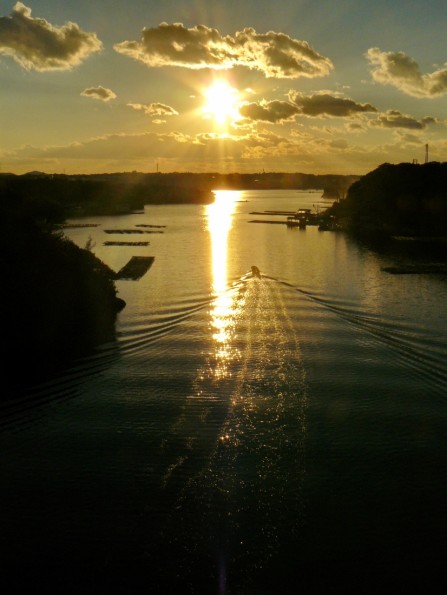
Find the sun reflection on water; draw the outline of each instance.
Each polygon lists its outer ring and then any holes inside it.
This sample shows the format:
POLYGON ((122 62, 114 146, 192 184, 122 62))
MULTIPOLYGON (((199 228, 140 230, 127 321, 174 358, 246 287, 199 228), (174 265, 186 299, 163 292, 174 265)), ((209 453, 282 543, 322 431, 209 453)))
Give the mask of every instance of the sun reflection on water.
POLYGON ((215 202, 207 207, 207 218, 211 241, 212 259, 212 280, 215 299, 212 304, 211 317, 212 332, 216 347, 216 364, 214 372, 214 376, 222 378, 228 375, 228 365, 234 356, 235 350, 231 343, 231 339, 235 321, 235 304, 234 295, 230 290, 228 278, 228 239, 237 202, 240 198, 240 191, 215 191, 215 202))

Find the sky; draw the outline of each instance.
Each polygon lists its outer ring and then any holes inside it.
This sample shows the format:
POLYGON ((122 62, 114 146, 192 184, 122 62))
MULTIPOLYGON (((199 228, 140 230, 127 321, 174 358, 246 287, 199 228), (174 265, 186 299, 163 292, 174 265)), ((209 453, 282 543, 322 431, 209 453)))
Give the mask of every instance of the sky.
POLYGON ((242 0, 76 0, 31 0, 7 2, 0 0, 0 172, 25 173, 31 171, 73 174, 133 171, 146 172, 291 172, 362 175, 384 163, 416 162, 433 161, 447 161, 447 2, 443 0, 242 0))

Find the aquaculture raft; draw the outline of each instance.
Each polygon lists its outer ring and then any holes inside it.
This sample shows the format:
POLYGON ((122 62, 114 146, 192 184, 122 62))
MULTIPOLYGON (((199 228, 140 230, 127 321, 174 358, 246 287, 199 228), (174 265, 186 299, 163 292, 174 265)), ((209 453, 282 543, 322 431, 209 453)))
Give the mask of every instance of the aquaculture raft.
POLYGON ((154 261, 155 257, 133 256, 126 265, 117 272, 115 278, 122 280, 137 280, 141 278, 149 269, 152 265, 154 261))
POLYGON ((130 229, 107 229, 106 228, 105 233, 110 234, 152 234, 156 233, 160 234, 165 232, 162 231, 156 230, 152 230, 130 229))
POLYGON ((97 227, 101 224, 95 223, 64 223, 59 226, 62 229, 68 229, 87 228, 97 227))
POLYGON ((134 242, 122 241, 107 241, 103 243, 103 245, 108 246, 145 246, 149 245, 149 241, 138 241, 134 242))

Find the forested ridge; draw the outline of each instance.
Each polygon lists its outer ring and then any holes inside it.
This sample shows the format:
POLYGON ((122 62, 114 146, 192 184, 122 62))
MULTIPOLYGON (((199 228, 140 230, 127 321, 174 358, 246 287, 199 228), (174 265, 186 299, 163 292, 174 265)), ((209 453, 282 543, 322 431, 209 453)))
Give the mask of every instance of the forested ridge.
POLYGON ((383 164, 354 183, 349 187, 346 198, 334 204, 329 213, 335 216, 345 228, 360 233, 375 233, 389 236, 396 235, 439 237, 447 237, 447 163, 431 162, 424 164, 401 163, 396 165, 383 164))
POLYGON ((0 300, 3 322, 2 326, 3 352, 1 363, 2 374, 7 390, 3 392, 3 399, 14 398, 21 389, 33 383, 47 378, 76 358, 92 351, 96 345, 114 339, 116 315, 122 305, 118 300, 114 280, 114 272, 90 252, 80 248, 64 237, 55 225, 63 220, 63 215, 51 200, 36 200, 23 194, 2 192, 0 203, 0 219, 2 223, 0 246, 2 281, 0 300))

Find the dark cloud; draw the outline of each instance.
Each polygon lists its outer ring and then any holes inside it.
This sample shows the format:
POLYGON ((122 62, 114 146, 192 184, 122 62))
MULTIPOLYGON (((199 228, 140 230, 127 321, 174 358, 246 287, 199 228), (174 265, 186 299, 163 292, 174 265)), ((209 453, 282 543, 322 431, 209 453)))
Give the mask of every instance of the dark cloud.
POLYGON ((82 97, 83 96, 92 98, 106 102, 116 98, 116 94, 111 90, 107 88, 100 86, 92 87, 88 88, 81 92, 82 97))
POLYGON ((371 48, 366 52, 366 57, 373 67, 371 73, 374 80, 382 84, 392 85, 410 96, 422 98, 433 98, 447 93, 447 65, 431 73, 422 73, 417 62, 409 56, 402 52, 384 52, 377 48, 371 48))
POLYGON ((239 111, 242 116, 249 119, 267 121, 273 123, 281 122, 294 119, 298 115, 303 115, 311 117, 329 116, 330 117, 343 117, 347 118, 360 114, 370 112, 377 112, 376 108, 370 104, 357 103, 350 99, 334 96, 327 93, 323 93, 307 96, 297 91, 289 91, 289 97, 290 101, 267 101, 246 104, 239 108, 239 111))
POLYGON ((222 36, 218 30, 201 25, 189 29, 180 23, 169 24, 162 23, 157 27, 143 29, 141 41, 124 41, 114 46, 116 51, 142 62, 151 67, 174 66, 196 69, 208 68, 215 69, 229 69, 239 65, 263 72, 266 77, 289 78, 326 76, 333 68, 332 62, 314 50, 307 42, 294 39, 284 34, 271 31, 264 34, 257 33, 253 28, 246 28, 232 36, 222 36))
POLYGON ((348 148, 349 146, 348 142, 344 139, 336 139, 328 142, 328 146, 331 148, 340 150, 344 150, 348 148))
POLYGON ((82 31, 77 24, 70 22, 60 27, 55 27, 44 19, 31 17, 31 9, 27 7, 21 2, 17 2, 14 7, 10 16, 0 18, 0 53, 11 57, 23 67, 29 70, 33 69, 38 71, 57 70, 66 70, 78 65, 91 54, 102 49, 102 44, 95 34, 82 31))
POLYGON ((426 117, 420 120, 408 115, 403 114, 396 110, 388 110, 388 111, 378 116, 377 119, 371 121, 369 125, 373 126, 387 128, 399 128, 417 130, 425 129, 427 125, 437 123, 436 119, 432 117, 426 117))
POLYGON ((173 108, 167 105, 160 103, 143 104, 135 103, 128 103, 127 105, 132 108, 136 110, 141 110, 146 114, 150 116, 169 116, 178 115, 178 112, 173 108))
POLYGON ((375 107, 367 103, 358 103, 350 99, 331 95, 327 93, 323 93, 307 96, 297 91, 289 91, 289 98, 293 104, 297 106, 301 114, 312 117, 317 117, 323 115, 335 117, 348 117, 362 113, 373 112, 379 111, 375 107))
POLYGON ((407 133, 399 133, 400 135, 400 140, 405 143, 420 146, 421 144, 421 138, 418 136, 413 134, 407 133))
POLYGON ((352 121, 348 122, 347 121, 346 127, 349 132, 357 133, 358 132, 362 132, 366 130, 367 128, 364 123, 352 121))
POLYGON ((297 107, 288 102, 284 101, 275 100, 269 102, 251 103, 245 104, 240 107, 239 110, 240 115, 245 118, 256 121, 258 120, 273 123, 283 122, 284 121, 293 119, 299 111, 297 107))

